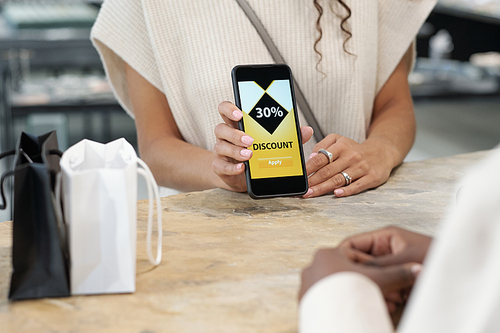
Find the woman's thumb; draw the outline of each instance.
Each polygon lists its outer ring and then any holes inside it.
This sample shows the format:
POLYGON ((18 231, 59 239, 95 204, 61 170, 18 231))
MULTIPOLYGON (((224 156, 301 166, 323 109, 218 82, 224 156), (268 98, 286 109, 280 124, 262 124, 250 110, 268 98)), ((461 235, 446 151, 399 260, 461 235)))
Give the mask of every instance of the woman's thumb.
POLYGON ((382 290, 384 294, 391 291, 404 289, 413 285, 416 278, 422 269, 422 265, 419 263, 407 263, 405 264, 395 265, 391 266, 381 267, 377 272, 376 282, 382 290))

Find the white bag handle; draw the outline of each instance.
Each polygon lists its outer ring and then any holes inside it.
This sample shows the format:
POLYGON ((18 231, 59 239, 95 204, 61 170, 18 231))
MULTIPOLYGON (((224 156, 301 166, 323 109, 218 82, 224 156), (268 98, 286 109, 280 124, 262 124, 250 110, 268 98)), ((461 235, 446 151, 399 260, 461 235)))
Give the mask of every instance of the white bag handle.
MULTIPOLYGON (((146 163, 139 158, 137 158, 137 162, 143 169, 138 168, 137 173, 145 178, 147 187, 149 203, 149 207, 146 244, 147 248, 146 250, 149 261, 156 266, 161 263, 162 255, 162 210, 158 187, 152 173, 146 163), (153 191, 156 198, 157 210, 158 237, 157 244, 157 254, 155 259, 152 254, 152 247, 151 242, 153 219, 153 208, 154 204, 153 197, 153 191)), ((56 214, 62 217, 61 201, 62 174, 58 173, 56 179, 55 190, 56 210, 56 214)), ((128 153, 122 152, 124 155, 128 156, 128 153)))
POLYGON ((147 255, 149 260, 152 264, 156 266, 160 264, 162 257, 162 213, 161 202, 158 187, 155 180, 153 175, 146 163, 139 158, 137 158, 137 162, 143 169, 138 168, 137 172, 145 178, 147 187, 149 203, 149 208, 147 230, 147 255), (157 254, 155 259, 152 254, 152 248, 151 241, 153 221, 153 191, 156 198, 157 210, 158 237, 157 244, 157 254))

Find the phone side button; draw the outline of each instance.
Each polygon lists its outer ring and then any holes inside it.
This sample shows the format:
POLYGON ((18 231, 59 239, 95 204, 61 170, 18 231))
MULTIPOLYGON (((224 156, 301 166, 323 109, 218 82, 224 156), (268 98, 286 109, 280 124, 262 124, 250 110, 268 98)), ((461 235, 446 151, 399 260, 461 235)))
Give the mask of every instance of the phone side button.
POLYGON ((293 158, 290 156, 286 157, 265 158, 262 158, 258 159, 259 167, 260 168, 269 168, 288 167, 293 166, 293 158))

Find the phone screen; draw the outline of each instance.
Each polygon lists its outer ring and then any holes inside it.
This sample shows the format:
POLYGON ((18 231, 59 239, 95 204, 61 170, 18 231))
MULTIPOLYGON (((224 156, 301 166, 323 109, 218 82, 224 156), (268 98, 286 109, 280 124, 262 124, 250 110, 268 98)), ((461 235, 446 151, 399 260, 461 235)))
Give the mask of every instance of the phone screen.
POLYGON ((258 196, 297 195, 307 192, 307 182, 301 141, 293 90, 293 82, 291 72, 287 65, 256 65, 254 66, 237 66, 233 71, 233 82, 235 90, 236 103, 243 113, 243 118, 240 124, 240 128, 254 138, 254 142, 250 148, 254 154, 247 164, 247 182, 250 195, 258 196))

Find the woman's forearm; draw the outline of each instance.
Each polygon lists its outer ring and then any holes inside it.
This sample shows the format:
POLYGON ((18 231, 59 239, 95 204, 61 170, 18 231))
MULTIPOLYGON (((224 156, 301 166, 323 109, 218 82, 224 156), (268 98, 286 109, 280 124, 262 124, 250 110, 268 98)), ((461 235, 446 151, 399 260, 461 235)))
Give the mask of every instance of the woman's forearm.
POLYGON ((404 159, 410 150, 414 142, 416 130, 416 125, 412 107, 411 106, 395 105, 386 110, 377 120, 372 123, 367 139, 365 142, 366 145, 374 144, 384 146, 388 157, 390 159, 392 167, 399 165, 404 159))
POLYGON ((404 159, 410 150, 415 140, 416 124, 412 100, 407 79, 407 70, 404 58, 398 65, 391 77, 381 90, 375 101, 372 120, 365 143, 367 145, 382 145, 390 160, 392 167, 399 165, 404 159))
POLYGON ((212 163, 214 156, 212 152, 195 146, 184 141, 177 126, 167 101, 166 96, 127 64, 125 65, 129 95, 134 112, 140 153, 141 157, 149 166, 159 185, 177 189, 183 191, 203 190, 225 185, 212 170, 212 163))
POLYGON ((143 143, 139 142, 141 156, 151 169, 158 184, 164 186, 182 191, 190 191, 203 190, 218 187, 223 187, 223 183, 212 170, 213 153, 202 148, 190 144, 176 138, 168 137, 165 137, 143 143))

